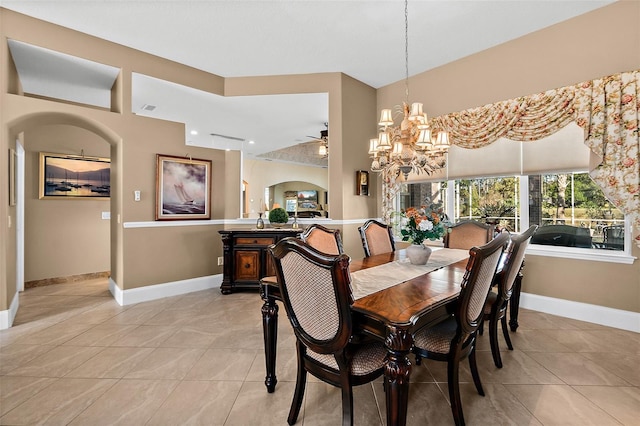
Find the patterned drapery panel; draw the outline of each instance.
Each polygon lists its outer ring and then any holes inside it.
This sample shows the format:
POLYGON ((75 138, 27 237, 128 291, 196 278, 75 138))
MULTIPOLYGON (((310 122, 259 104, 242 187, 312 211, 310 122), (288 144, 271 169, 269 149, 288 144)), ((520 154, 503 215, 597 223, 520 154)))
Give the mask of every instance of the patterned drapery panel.
POLYGON ((602 161, 590 172, 590 176, 602 189, 606 197, 620 210, 631 218, 635 243, 640 247, 640 74, 640 70, 604 77, 576 85, 576 96, 574 105, 576 112, 576 123, 585 129, 585 143, 602 161))
MULTIPOLYGON (((634 71, 614 75, 536 94, 517 98, 437 117, 432 120, 433 129, 449 131, 451 143, 464 148, 476 149, 486 146, 501 138, 517 141, 533 141, 547 137, 574 121, 585 129, 585 144, 603 160, 589 174, 602 189, 605 195, 615 206, 632 219, 635 243, 640 247, 640 137, 639 133, 640 107, 640 71, 634 71)), ((395 194, 397 185, 393 177, 386 176, 383 180, 383 209, 385 220, 392 201, 389 196, 395 194)))

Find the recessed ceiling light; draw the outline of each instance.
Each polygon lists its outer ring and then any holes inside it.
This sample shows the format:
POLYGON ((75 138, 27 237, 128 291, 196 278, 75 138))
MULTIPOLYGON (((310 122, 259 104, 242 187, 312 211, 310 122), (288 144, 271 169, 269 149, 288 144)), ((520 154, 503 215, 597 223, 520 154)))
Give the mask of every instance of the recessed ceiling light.
POLYGON ((251 141, 250 139, 249 144, 254 144, 255 143, 252 139, 251 141))
POLYGON ((228 148, 227 147, 226 151, 230 151, 232 149, 228 148))
POLYGON ((193 135, 197 135, 198 133, 198 131, 196 130, 191 130, 190 134, 193 135))

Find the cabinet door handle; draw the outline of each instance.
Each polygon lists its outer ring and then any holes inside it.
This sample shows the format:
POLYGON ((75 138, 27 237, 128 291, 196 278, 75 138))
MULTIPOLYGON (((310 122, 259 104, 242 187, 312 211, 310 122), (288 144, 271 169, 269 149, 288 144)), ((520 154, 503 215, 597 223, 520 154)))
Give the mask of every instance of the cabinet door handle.
POLYGON ((251 264, 249 263, 247 263, 243 266, 247 269, 249 269, 251 266, 251 264))
POLYGON ((255 240, 254 239, 253 244, 257 244, 257 242, 259 241, 255 240))

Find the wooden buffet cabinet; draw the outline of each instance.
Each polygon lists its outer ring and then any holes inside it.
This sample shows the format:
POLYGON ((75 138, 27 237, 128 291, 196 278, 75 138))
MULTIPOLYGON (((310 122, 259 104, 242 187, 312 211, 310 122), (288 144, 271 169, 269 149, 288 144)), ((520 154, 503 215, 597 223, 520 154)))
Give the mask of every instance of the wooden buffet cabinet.
POLYGON ((260 278, 275 275, 273 263, 268 256, 267 247, 286 237, 297 236, 303 231, 302 229, 282 228, 266 228, 262 230, 254 229, 235 229, 218 231, 221 235, 223 246, 223 280, 221 286, 221 293, 226 294, 243 290, 259 290, 260 278))

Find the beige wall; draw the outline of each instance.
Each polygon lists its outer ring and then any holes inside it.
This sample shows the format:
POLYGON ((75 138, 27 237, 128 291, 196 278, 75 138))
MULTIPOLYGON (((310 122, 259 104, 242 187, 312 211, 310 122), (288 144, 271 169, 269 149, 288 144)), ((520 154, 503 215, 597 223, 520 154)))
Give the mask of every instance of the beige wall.
MULTIPOLYGON (((617 3, 465 58, 417 76, 410 81, 410 100, 423 102, 427 113, 434 116, 569 85, 620 72, 640 69, 640 2, 617 2, 617 3)), ((539 295, 577 301, 640 313, 640 262, 629 265, 537 256, 527 256, 523 291, 539 295)), ((399 104, 404 98, 404 82, 378 89, 378 109, 399 104)), ((640 250, 634 246, 632 254, 639 258, 640 250)), ((427 48, 435 48, 431 43, 427 48)))
POLYGON ((25 159, 25 282, 29 281, 110 270, 110 235, 109 220, 102 220, 101 213, 110 211, 110 204, 108 200, 77 199, 39 199, 39 152, 79 155, 83 152, 86 156, 97 157, 110 157, 110 147, 108 143, 93 133, 77 127, 62 125, 46 125, 27 130, 24 137, 25 159))

